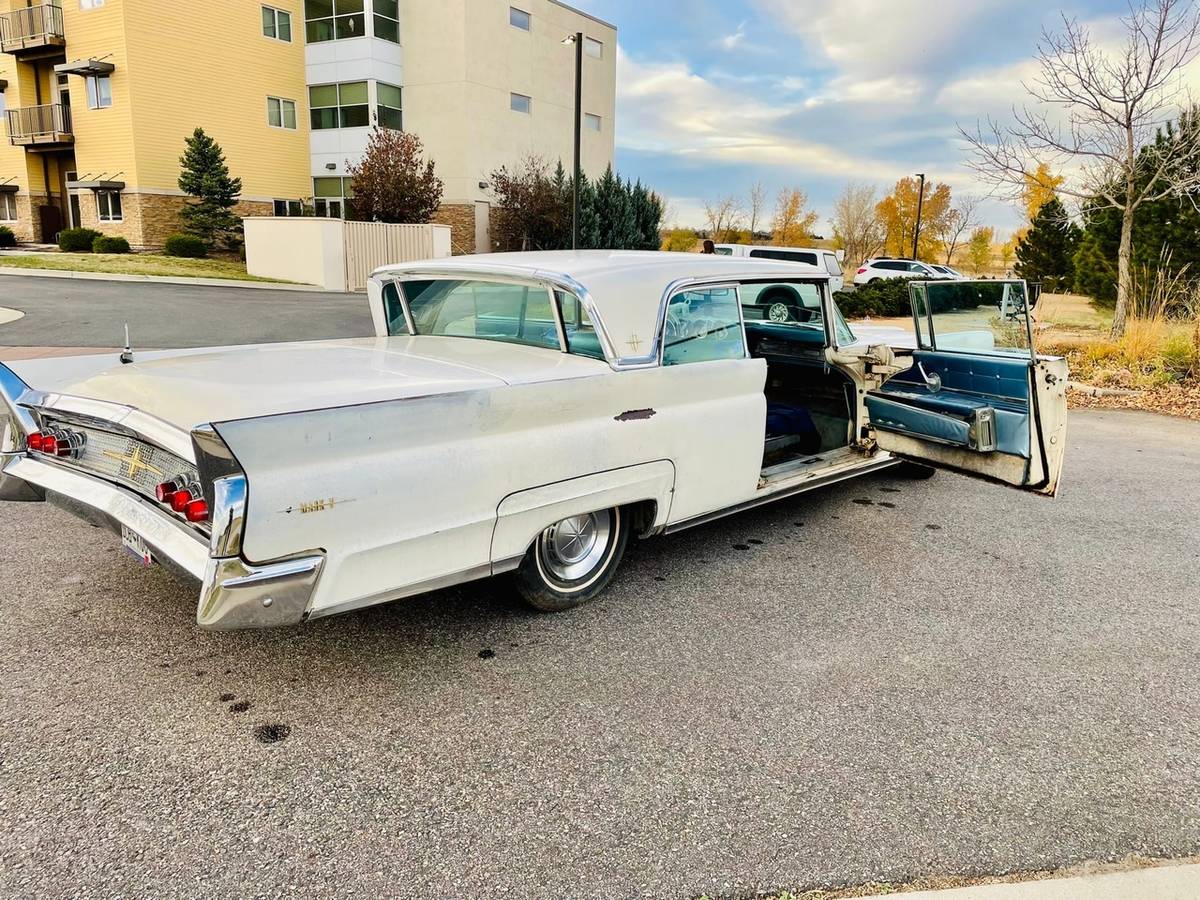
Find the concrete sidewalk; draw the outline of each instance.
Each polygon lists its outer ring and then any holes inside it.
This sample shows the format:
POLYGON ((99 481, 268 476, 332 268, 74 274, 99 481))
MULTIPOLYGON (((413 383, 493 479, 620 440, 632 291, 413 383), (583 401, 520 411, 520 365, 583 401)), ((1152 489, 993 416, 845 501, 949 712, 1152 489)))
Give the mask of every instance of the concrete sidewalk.
POLYGON ((67 270, 12 267, 0 266, 0 275, 104 281, 137 282, 160 284, 175 284, 193 286, 250 288, 248 289, 318 292, 325 292, 324 288, 314 285, 294 283, 213 278, 89 272, 67 270))
POLYGON ((1161 865, 1123 871, 1018 882, 985 884, 967 887, 899 893, 895 895, 903 900, 1197 900, 1200 896, 1200 863, 1183 863, 1161 865))

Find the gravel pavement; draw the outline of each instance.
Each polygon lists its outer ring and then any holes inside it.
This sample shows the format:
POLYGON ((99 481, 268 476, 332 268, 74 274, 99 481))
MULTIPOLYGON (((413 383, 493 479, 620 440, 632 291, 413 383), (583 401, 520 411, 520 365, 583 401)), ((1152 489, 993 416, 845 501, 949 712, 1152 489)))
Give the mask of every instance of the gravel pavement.
POLYGON ((25 316, 0 328, 0 346, 51 347, 121 347, 124 342, 124 324, 128 323, 135 348, 167 349, 296 340, 370 336, 373 332, 366 295, 259 289, 0 275, 0 306, 22 311, 25 316))
POLYGON ((948 474, 918 483, 882 473, 633 547, 611 590, 592 606, 553 616, 525 611, 503 581, 484 582, 281 631, 210 635, 194 628, 195 595, 160 570, 142 572, 114 538, 42 505, 0 504, 0 895, 51 897, 170 896, 631 897, 745 896, 759 890, 1057 867, 1081 860, 1200 853, 1200 549, 1194 525, 1200 502, 1200 425, 1138 412, 1075 412, 1063 489, 1055 501, 948 474), (260 742, 261 726, 287 726, 283 740, 260 742))

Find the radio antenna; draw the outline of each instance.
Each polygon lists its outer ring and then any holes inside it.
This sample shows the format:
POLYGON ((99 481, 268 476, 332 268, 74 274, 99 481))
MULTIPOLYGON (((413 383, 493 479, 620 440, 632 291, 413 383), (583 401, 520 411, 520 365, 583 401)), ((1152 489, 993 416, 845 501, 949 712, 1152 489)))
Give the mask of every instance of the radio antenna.
POLYGON ((123 364, 129 364, 134 362, 134 358, 131 343, 128 322, 124 324, 125 337, 125 342, 124 349, 120 356, 120 362, 123 364))

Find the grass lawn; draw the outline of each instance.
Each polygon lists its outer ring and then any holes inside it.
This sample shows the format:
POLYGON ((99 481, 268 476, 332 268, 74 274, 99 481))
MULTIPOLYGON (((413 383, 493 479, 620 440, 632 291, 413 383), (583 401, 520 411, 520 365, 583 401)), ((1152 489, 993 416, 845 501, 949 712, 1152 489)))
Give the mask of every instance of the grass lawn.
POLYGON ((117 254, 55 253, 19 255, 0 252, 0 267, 13 267, 50 270, 175 277, 215 278, 249 281, 278 282, 278 280, 247 275, 245 264, 237 260, 219 259, 192 259, 169 257, 156 254, 117 254))

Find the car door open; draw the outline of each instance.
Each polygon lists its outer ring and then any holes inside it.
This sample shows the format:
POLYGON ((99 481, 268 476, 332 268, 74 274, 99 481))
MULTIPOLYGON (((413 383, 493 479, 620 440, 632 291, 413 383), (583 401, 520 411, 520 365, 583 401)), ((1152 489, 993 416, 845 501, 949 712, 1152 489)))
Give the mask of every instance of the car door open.
POLYGON ((905 458, 993 479, 1027 490, 1053 495, 1057 487, 1065 449, 1067 364, 1062 358, 1037 355, 1032 343, 1031 308, 1026 282, 1018 280, 914 282, 909 285, 918 348, 912 354, 913 365, 867 395, 866 405, 879 447, 905 458))

